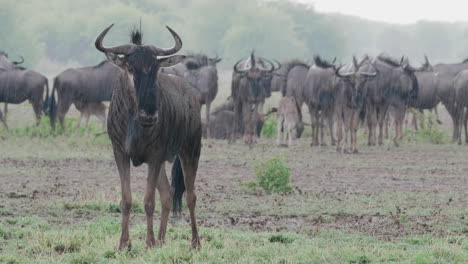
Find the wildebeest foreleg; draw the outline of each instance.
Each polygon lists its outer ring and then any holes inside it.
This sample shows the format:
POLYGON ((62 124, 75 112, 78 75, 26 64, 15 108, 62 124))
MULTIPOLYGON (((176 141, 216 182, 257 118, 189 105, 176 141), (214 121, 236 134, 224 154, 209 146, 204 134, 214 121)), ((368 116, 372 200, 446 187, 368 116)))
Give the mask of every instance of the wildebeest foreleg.
POLYGON ((277 119, 277 139, 276 143, 278 147, 279 146, 282 144, 282 132, 284 124, 284 118, 283 114, 279 113, 277 119))
POLYGON ((464 112, 464 122, 463 120, 464 124, 465 138, 465 143, 467 143, 468 145, 468 132, 467 128, 468 124, 468 108, 466 108, 464 112))
POLYGON ((146 244, 147 248, 153 247, 156 243, 154 236, 153 225, 153 219, 155 204, 155 197, 156 183, 160 175, 161 165, 161 161, 154 161, 148 164, 148 173, 147 180, 146 191, 144 199, 144 206, 146 215, 147 225, 146 244))
POLYGON ((131 244, 129 234, 129 221, 130 213, 132 205, 132 198, 130 184, 130 160, 128 156, 121 150, 116 146, 114 146, 114 154, 115 160, 117 165, 121 183, 122 199, 120 204, 121 210, 122 219, 121 228, 121 234, 119 246, 119 250, 127 249, 131 249, 131 244))
POLYGON ((368 146, 374 146, 375 144, 375 139, 376 129, 375 131, 376 125, 376 117, 375 108, 369 104, 366 115, 367 116, 368 132, 368 146))
POLYGON ((337 115, 337 123, 336 136, 337 134, 336 150, 337 152, 341 152, 343 148, 342 148, 343 130, 343 118, 344 118, 342 110, 340 107, 336 109, 337 115))
POLYGON ((6 102, 4 105, 4 117, 5 123, 7 121, 8 109, 8 105, 6 102))
POLYGON ((158 234, 157 243, 161 244, 164 243, 167 226, 168 221, 171 208, 172 200, 171 193, 171 189, 166 173, 164 163, 161 168, 159 176, 156 185, 160 196, 161 206, 161 219, 160 226, 158 234))
MULTIPOLYGON (((197 248, 201 246, 197 228, 196 217, 195 213, 196 199, 195 188, 194 184, 198 167, 198 163, 199 155, 194 155, 191 153, 184 153, 184 155, 180 155, 183 172, 186 191, 186 198, 187 204, 190 214, 192 234, 192 248, 197 248)), ((192 150, 189 151, 192 152, 192 150)))

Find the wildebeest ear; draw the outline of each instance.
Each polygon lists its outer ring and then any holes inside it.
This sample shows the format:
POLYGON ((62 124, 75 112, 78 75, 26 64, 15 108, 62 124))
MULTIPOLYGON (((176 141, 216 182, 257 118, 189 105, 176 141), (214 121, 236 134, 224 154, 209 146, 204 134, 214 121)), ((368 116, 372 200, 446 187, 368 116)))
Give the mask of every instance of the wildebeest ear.
POLYGON ((169 67, 175 65, 179 63, 185 59, 185 56, 183 55, 173 55, 175 56, 171 56, 163 58, 158 59, 158 60, 160 67, 169 67))
POLYGON ((107 53, 105 54, 108 60, 115 65, 119 67, 122 67, 124 63, 123 62, 122 58, 121 58, 117 55, 113 53, 107 53))

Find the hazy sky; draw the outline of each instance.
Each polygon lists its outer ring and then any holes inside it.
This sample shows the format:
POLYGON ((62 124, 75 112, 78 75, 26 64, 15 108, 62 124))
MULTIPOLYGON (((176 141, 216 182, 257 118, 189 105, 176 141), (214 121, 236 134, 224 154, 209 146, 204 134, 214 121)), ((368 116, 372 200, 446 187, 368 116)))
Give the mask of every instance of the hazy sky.
POLYGON ((369 19, 382 21, 392 23, 411 23, 422 20, 449 21, 447 22, 462 21, 468 22, 468 0, 291 0, 294 1, 313 4, 318 12, 337 12, 345 14, 354 15, 369 19))

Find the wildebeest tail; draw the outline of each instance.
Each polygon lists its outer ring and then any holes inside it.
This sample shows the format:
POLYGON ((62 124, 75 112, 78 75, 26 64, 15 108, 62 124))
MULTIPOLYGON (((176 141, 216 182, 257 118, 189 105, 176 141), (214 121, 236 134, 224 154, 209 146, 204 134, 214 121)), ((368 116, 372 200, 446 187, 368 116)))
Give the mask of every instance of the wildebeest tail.
POLYGON ((55 92, 57 85, 57 78, 54 78, 54 82, 52 91, 50 95, 49 110, 49 116, 51 124, 52 129, 55 130, 55 125, 57 113, 57 108, 55 96, 55 92))
POLYGON ((46 95, 44 102, 44 106, 43 106, 45 113, 48 110, 49 106, 49 87, 48 80, 46 77, 45 81, 46 95))
POLYGON ((185 188, 183 172, 180 159, 178 155, 176 159, 174 162, 172 169, 172 182, 171 184, 174 191, 173 196, 173 211, 174 215, 180 215, 182 208, 182 201, 183 193, 185 192, 185 188))

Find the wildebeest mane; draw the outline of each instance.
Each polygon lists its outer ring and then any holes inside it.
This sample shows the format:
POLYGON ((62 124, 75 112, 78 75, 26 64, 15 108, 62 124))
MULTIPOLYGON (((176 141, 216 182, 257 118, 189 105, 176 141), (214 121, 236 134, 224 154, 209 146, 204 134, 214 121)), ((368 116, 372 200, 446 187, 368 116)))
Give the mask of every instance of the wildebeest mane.
POLYGON ((331 63, 323 59, 318 55, 317 55, 313 57, 313 58, 315 65, 321 68, 331 68, 335 66, 331 63))
POLYGON ((135 28, 131 31, 130 36, 131 40, 131 44, 132 43, 136 45, 142 45, 142 42, 143 34, 139 29, 135 28))

